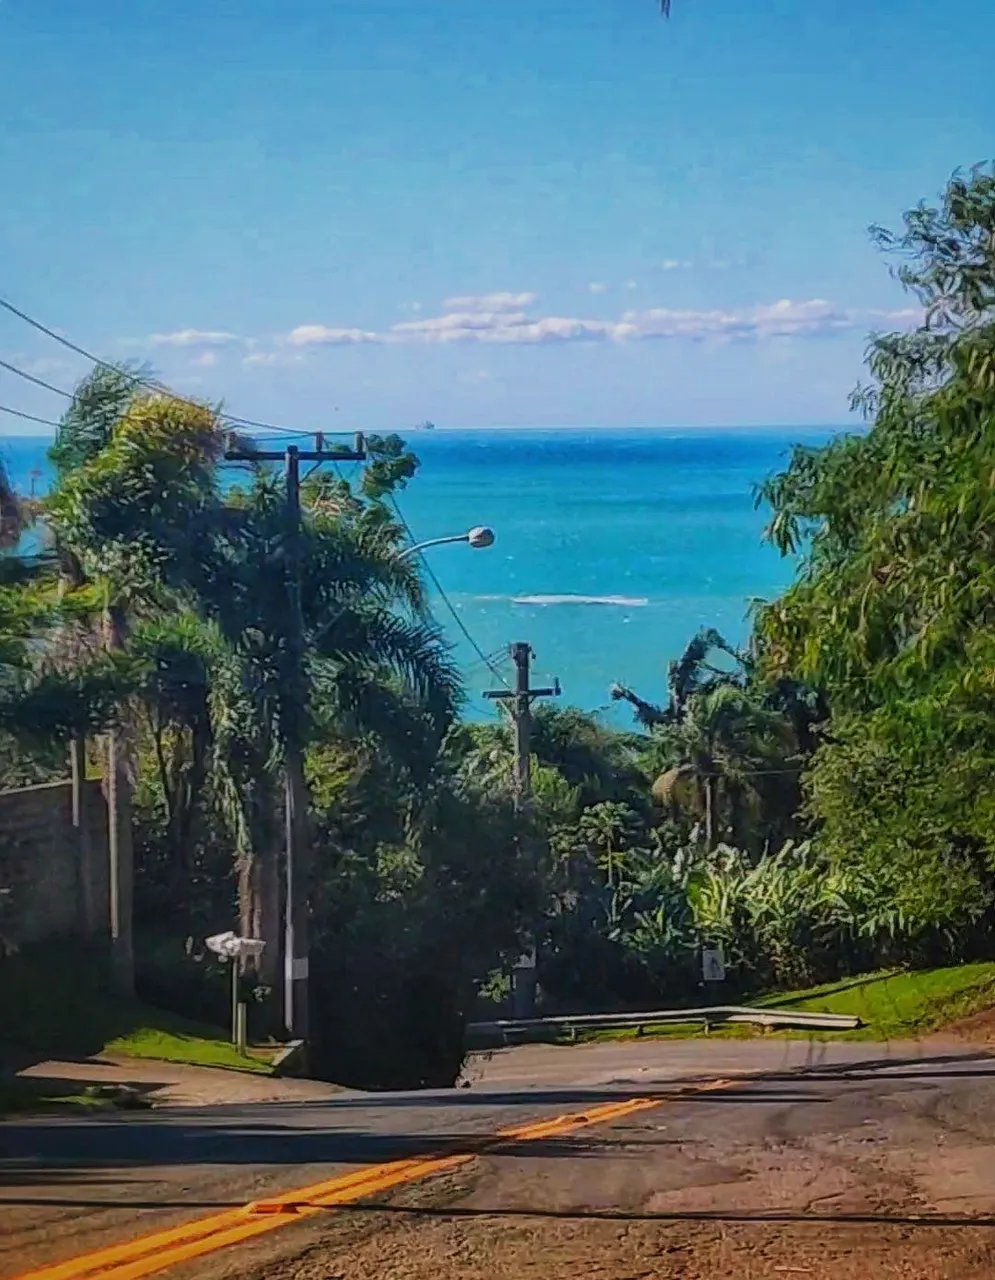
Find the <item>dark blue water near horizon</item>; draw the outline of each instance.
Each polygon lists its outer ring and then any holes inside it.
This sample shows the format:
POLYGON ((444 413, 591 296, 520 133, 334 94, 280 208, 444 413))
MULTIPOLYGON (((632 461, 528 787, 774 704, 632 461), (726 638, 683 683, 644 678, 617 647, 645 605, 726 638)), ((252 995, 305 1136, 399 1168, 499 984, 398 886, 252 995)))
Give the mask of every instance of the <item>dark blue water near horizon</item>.
MULTIPOLYGON (((400 506, 417 540, 458 532, 478 524, 490 525, 498 536, 492 548, 474 552, 464 545, 438 547, 426 552, 449 600, 480 649, 507 676, 506 648, 511 641, 528 640, 536 653, 536 679, 560 678, 564 702, 603 712, 615 724, 629 723, 626 710, 610 702, 607 689, 618 679, 652 699, 664 697, 666 666, 700 626, 713 625, 735 643, 747 637, 749 601, 773 596, 790 582, 794 567, 761 541, 766 514, 755 509, 752 486, 783 466, 794 443, 823 444, 834 430, 799 428, 723 430, 446 430, 401 432, 423 462, 417 477, 399 496, 400 506)), ((433 604, 467 676, 470 698, 467 713, 475 718, 496 714, 480 693, 498 683, 437 598, 433 604)), ((46 438, 0 436, 0 454, 20 491, 47 488, 46 438)))

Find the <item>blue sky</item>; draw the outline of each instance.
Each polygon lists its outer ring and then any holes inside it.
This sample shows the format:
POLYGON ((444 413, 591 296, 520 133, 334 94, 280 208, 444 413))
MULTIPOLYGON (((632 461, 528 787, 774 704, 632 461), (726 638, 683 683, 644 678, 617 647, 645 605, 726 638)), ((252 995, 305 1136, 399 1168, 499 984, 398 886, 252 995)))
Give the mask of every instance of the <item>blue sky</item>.
MULTIPOLYGON (((146 359, 185 393, 223 398, 231 412, 312 429, 404 427, 429 417, 441 426, 792 424, 842 422, 869 329, 909 322, 906 300, 867 240, 866 228, 937 192, 951 170, 993 154, 995 11, 987 0, 940 6, 935 0, 676 0, 669 24, 657 17, 654 0, 209 0, 0 0, 0 249, 3 296, 106 357, 146 359)), ((0 320, 0 356, 65 387, 83 366, 9 317, 0 320)), ((58 417, 58 399, 0 370, 0 403, 58 417)))

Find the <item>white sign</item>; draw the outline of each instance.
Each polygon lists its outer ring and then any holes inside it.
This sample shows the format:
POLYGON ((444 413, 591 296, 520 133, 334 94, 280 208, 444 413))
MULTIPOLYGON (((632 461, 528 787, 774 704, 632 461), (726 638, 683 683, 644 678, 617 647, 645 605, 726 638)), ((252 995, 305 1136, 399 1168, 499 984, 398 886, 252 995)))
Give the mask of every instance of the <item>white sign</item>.
POLYGON ((238 937, 232 930, 220 934, 211 936, 205 939, 206 946, 217 955, 229 960, 240 957, 252 957, 259 956, 265 948, 265 944, 262 940, 238 937))
POLYGON ((719 982, 724 981, 726 974, 723 951, 719 946, 718 948, 703 949, 702 957, 703 977, 705 982, 719 982))

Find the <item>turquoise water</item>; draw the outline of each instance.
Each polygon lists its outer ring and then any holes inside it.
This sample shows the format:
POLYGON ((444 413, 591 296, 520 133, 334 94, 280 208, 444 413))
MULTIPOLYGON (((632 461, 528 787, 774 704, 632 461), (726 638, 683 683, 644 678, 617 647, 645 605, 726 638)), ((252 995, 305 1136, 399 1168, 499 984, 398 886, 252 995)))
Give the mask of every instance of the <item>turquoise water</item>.
MULTIPOLYGON (((612 681, 624 681, 649 699, 664 697, 666 664, 701 625, 715 626, 732 642, 746 637, 749 600, 778 593, 792 578, 792 567, 761 541, 765 513, 754 509, 752 485, 782 465, 793 442, 820 443, 832 432, 799 430, 416 431, 407 436, 423 465, 416 479, 399 497, 400 506, 418 541, 486 523, 497 535, 493 548, 474 551, 463 545, 435 547, 426 553, 452 606, 484 655, 508 679, 507 645, 528 640, 535 652, 536 681, 560 680, 564 702, 603 712, 615 723, 629 723, 625 709, 611 704, 607 692, 612 681)), ((496 714, 480 694, 499 683, 436 597, 435 608, 467 676, 471 716, 496 714)), ((0 452, 20 490, 46 484, 45 442, 35 438, 0 439, 0 452)))

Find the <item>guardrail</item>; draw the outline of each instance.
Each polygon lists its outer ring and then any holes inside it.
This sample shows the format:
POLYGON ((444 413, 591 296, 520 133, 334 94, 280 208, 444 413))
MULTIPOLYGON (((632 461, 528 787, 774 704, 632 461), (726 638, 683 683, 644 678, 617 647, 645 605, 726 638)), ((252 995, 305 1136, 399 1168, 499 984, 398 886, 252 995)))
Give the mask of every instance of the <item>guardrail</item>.
POLYGON ((751 1024, 770 1029, 809 1029, 815 1031, 849 1031, 858 1029, 863 1025, 857 1016, 734 1006, 719 1006, 708 1008, 669 1010, 633 1013, 570 1015, 514 1020, 501 1020, 469 1023, 466 1028, 469 1038, 499 1038, 506 1044, 517 1035, 526 1035, 532 1031, 567 1032, 571 1039, 575 1039, 578 1031, 586 1030, 635 1028, 637 1035, 644 1034, 647 1028, 668 1025, 701 1024, 707 1033, 712 1027, 727 1024, 751 1024))

